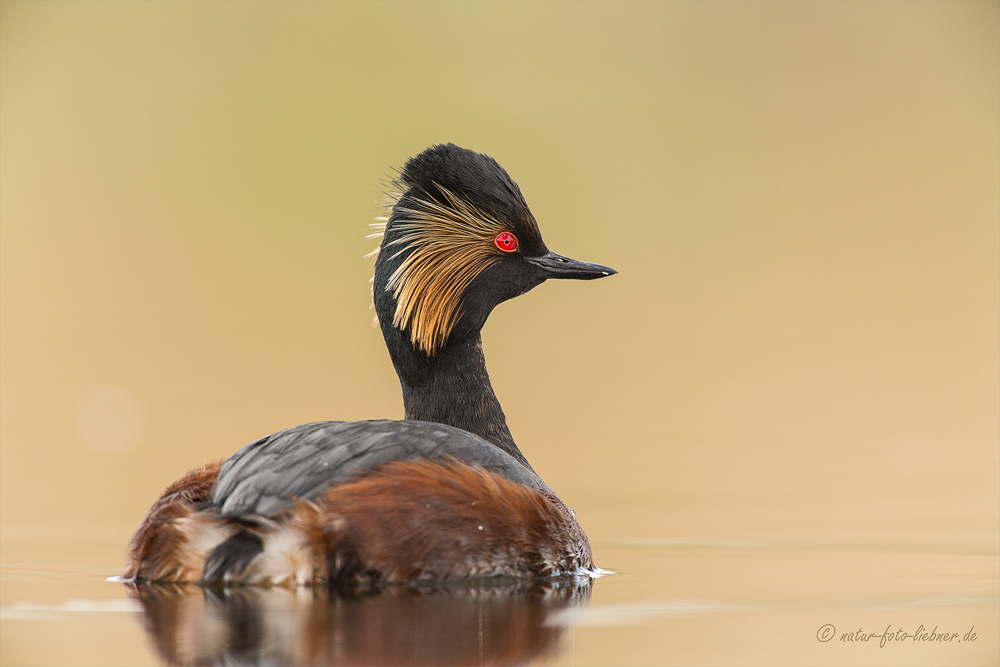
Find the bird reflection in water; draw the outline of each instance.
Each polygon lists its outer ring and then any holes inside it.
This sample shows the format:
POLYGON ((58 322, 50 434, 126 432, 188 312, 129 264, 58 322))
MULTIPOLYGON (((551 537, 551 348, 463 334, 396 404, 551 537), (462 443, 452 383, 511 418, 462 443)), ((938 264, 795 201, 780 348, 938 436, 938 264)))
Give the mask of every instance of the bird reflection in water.
POLYGON ((557 579, 514 580, 431 585, 388 586, 376 591, 345 592, 324 588, 249 587, 205 588, 197 586, 143 583, 127 585, 130 595, 142 604, 144 627, 161 660, 171 665, 242 664, 333 665, 522 664, 555 652, 565 627, 545 623, 556 611, 587 602, 593 581, 588 576, 557 579))

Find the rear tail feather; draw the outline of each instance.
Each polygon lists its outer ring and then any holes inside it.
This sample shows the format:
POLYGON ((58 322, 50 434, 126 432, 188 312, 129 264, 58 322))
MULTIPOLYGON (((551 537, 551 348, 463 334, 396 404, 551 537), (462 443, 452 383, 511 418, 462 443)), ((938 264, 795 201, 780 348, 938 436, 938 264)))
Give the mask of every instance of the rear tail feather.
POLYGON ((206 559, 201 581, 201 585, 217 585, 229 581, 239 581, 250 566, 264 551, 264 539, 259 535, 246 530, 239 530, 212 550, 206 559))

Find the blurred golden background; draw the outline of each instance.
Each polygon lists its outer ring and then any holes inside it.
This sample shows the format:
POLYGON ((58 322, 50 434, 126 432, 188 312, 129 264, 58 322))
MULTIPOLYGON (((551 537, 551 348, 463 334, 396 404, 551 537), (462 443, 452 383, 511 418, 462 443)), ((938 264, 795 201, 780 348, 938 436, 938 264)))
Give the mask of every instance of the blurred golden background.
POLYGON ((946 540, 995 555, 1000 545, 1000 3, 851 3, 126 3, 3 1, 0 10, 0 541, 6 561, 45 552, 116 568, 128 537, 160 490, 185 472, 275 430, 314 420, 402 417, 398 385, 370 310, 367 226, 378 214, 383 180, 427 145, 450 141, 494 156, 518 182, 553 251, 617 268, 621 275, 593 283, 552 283, 496 310, 483 335, 489 369, 515 438, 542 477, 577 511, 603 567, 602 544, 618 539, 946 540))

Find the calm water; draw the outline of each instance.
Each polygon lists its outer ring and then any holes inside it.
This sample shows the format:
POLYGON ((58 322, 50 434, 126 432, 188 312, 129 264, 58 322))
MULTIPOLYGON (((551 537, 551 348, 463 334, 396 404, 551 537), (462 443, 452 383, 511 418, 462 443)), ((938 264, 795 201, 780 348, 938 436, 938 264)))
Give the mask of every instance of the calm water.
POLYGON ((3 2, 0 13, 0 659, 2 665, 131 665, 170 662, 573 664, 997 665, 1000 658, 1000 33, 998 2, 309 3, 3 2), (483 333, 489 372, 519 446, 543 479, 578 513, 601 567, 616 571, 585 589, 568 586, 394 591, 344 600, 322 592, 245 590, 218 597, 193 589, 132 591, 114 581, 128 538, 160 491, 183 474, 279 429, 319 420, 400 418, 399 387, 377 330, 371 327, 367 225, 379 214, 382 180, 424 147, 448 141, 493 155, 518 183, 552 251, 614 267, 619 275, 589 283, 554 281, 496 309, 483 333))
POLYGON ((196 587, 145 587, 138 590, 104 579, 115 573, 118 544, 99 531, 68 527, 68 535, 28 536, 5 549, 2 576, 2 663, 7 665, 274 664, 551 664, 555 665, 730 664, 988 665, 997 663, 1000 616, 997 549, 989 540, 956 542, 886 539, 843 542, 740 542, 647 538, 594 541, 599 562, 618 571, 593 582, 510 582, 478 587, 398 588, 374 595, 337 596, 326 591, 241 589, 208 593, 196 587))

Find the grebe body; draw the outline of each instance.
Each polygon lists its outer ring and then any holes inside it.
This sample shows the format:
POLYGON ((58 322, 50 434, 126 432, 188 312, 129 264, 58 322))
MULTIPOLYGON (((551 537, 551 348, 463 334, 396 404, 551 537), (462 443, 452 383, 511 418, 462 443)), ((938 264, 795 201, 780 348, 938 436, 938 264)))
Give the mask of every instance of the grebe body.
POLYGON ((557 576, 593 572, 590 542, 571 511, 536 474, 514 442, 486 371, 480 332, 493 307, 551 278, 593 279, 616 273, 611 268, 561 257, 547 249, 517 185, 492 158, 450 144, 434 146, 407 162, 400 175, 376 260, 373 296, 377 317, 403 390, 404 421, 316 422, 281 431, 251 443, 224 461, 191 472, 163 492, 131 539, 125 575, 130 580, 216 584, 327 584, 382 583, 504 576, 557 576))

